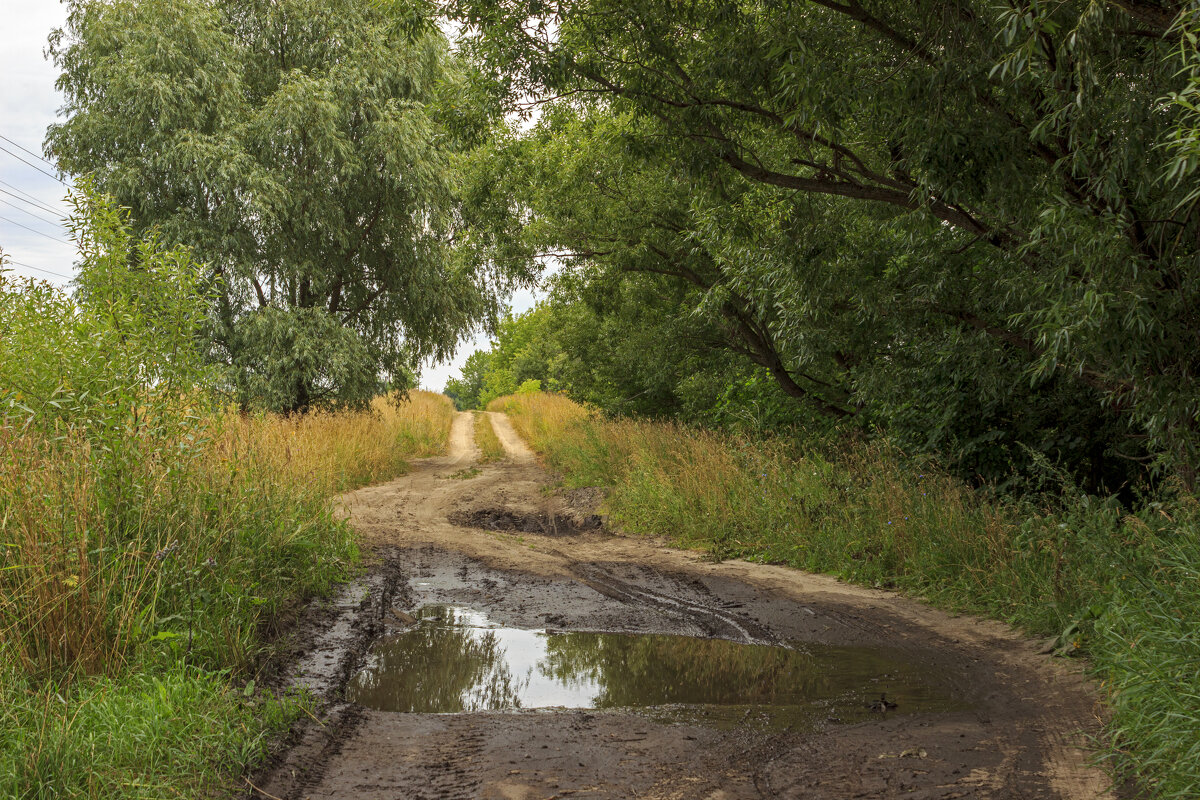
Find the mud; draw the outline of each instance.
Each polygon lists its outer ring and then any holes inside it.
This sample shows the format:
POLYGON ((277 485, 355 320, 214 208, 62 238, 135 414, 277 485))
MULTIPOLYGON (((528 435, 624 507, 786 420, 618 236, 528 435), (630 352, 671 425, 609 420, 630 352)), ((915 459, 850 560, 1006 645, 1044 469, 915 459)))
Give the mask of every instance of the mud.
POLYGON ((596 514, 585 514, 578 517, 560 517, 553 514, 539 513, 517 513, 507 509, 479 509, 472 511, 452 512, 448 517, 449 521, 456 526, 494 531, 536 533, 548 536, 567 536, 600 529, 602 525, 601 517, 596 514))
MULTIPOLYGON (((470 414, 456 418, 448 457, 428 460, 398 480, 345 495, 342 508, 374 554, 370 572, 335 600, 304 615, 284 683, 311 691, 318 700, 316 718, 297 727, 290 748, 253 782, 253 796, 285 798, 760 798, 1095 798, 1108 796, 1106 775, 1089 766, 1081 745, 1099 730, 1100 709, 1094 691, 1069 663, 1037 654, 1038 645, 993 622, 945 614, 909 599, 779 567, 705 560, 696 554, 586 526, 596 510, 581 503, 588 495, 548 496, 546 476, 502 415, 491 418, 510 459, 480 467, 472 478, 451 478, 475 463, 470 414), (580 632, 692 637, 758 647, 827 648, 884 664, 855 689, 837 690, 820 702, 791 702, 809 709, 803 720, 771 725, 772 709, 751 704, 688 704, 686 713, 660 714, 653 708, 505 710, 450 714, 377 711, 346 700, 347 685, 372 659, 372 646, 406 635, 421 609, 439 606, 473 610, 495 626, 558 635, 580 632), (517 519, 570 520, 559 528, 509 531, 479 526, 499 509, 517 519), (902 686, 918 677, 924 696, 953 700, 923 708, 902 686), (875 688, 899 707, 871 706, 875 688)), ((817 666, 817 672, 850 671, 844 662, 817 666)), ((417 666, 437 678, 437 666, 417 666)))

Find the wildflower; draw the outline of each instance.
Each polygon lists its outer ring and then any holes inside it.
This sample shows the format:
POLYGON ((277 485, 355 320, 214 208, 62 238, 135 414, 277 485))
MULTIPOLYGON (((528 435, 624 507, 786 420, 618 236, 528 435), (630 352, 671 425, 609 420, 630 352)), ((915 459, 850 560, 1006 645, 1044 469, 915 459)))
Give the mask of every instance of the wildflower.
POLYGON ((158 551, 154 555, 154 559, 161 562, 179 550, 180 546, 180 541, 177 539, 173 541, 166 547, 158 551))

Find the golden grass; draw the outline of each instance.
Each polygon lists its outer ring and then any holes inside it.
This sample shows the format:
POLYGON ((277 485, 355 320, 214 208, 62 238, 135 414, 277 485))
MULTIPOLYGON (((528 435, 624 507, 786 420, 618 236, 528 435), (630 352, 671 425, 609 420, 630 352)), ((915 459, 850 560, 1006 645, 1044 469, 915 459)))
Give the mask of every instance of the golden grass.
POLYGON ((288 480, 306 485, 327 496, 398 476, 407 469, 407 459, 437 455, 445 452, 454 411, 453 404, 445 395, 413 389, 399 405, 388 398, 376 398, 369 412, 319 412, 293 418, 270 415, 247 417, 229 416, 217 444, 217 451, 224 458, 237 458, 237 452, 252 449, 257 459, 288 480))
POLYGON ((415 391, 400 405, 379 400, 370 412, 308 415, 300 418, 223 414, 197 420, 185 442, 127 437, 117 450, 104 450, 69 432, 53 437, 0 423, 0 650, 27 674, 76 670, 89 674, 118 672, 156 630, 180 636, 159 617, 188 615, 186 649, 207 648, 214 663, 235 665, 251 659, 257 610, 207 620, 206 642, 192 641, 199 628, 195 608, 198 586, 243 581, 257 604, 285 603, 289 595, 334 579, 354 547, 346 530, 332 522, 329 511, 333 494, 404 473, 408 459, 444 452, 454 411, 444 395, 415 391))
POLYGON ((485 413, 474 412, 474 440, 480 451, 479 463, 489 463, 505 459, 505 451, 493 427, 489 415, 485 413))
POLYGON ((487 411, 507 413, 516 430, 534 450, 544 451, 548 443, 560 437, 566 429, 590 416, 591 411, 562 395, 540 392, 502 396, 488 404, 487 411))

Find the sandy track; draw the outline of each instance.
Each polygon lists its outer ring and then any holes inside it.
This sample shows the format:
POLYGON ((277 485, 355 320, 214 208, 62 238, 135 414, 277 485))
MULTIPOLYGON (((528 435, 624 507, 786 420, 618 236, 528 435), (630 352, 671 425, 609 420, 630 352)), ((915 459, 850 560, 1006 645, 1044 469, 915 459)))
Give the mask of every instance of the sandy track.
POLYGON ((404 478, 344 495, 342 507, 378 560, 370 575, 301 626, 293 679, 325 697, 326 725, 299 732, 296 745, 254 782, 268 794, 283 798, 541 798, 564 797, 737 798, 746 797, 1107 798, 1105 774, 1088 766, 1078 743, 1099 730, 1097 697, 1071 664, 1036 654, 1037 646, 1001 624, 938 611, 893 593, 869 590, 794 570, 735 561, 716 562, 645 539, 586 529, 591 510, 545 490, 548 478, 502 414, 489 415, 509 459, 476 467, 471 415, 458 414, 452 428, 448 455, 418 463, 404 478), (969 709, 935 714, 888 714, 852 724, 829 723, 813 731, 714 728, 613 711, 498 712, 452 715, 388 713, 361 709, 341 700, 341 692, 370 640, 388 629, 388 608, 413 609, 432 603, 451 603, 486 611, 493 619, 518 627, 681 634, 763 643, 808 642, 824 645, 874 647, 919 664, 933 682, 964 700, 969 709), (525 531, 463 527, 463 519, 488 524, 526 520, 525 531))

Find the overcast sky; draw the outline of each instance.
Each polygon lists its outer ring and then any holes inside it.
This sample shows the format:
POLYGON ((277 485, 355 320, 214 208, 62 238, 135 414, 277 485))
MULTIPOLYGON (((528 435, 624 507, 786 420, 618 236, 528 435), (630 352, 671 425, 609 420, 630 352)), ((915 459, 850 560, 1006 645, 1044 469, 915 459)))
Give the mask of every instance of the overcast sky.
POLYGON ((0 138, 0 218, 0 249, 11 258, 10 269, 17 275, 36 277, 64 286, 73 274, 75 248, 69 242, 60 218, 66 214, 65 188, 54 176, 57 170, 40 159, 46 127, 53 122, 62 100, 54 87, 57 71, 44 56, 49 31, 65 21, 65 7, 55 0, 0 0, 0 138))
MULTIPOLYGON (((45 55, 48 34, 65 22, 66 7, 56 0, 0 0, 0 205, 0 250, 10 259, 8 267, 15 275, 35 277, 64 286, 74 274, 75 251, 62 225, 67 187, 56 179, 57 171, 41 159, 46 128, 55 121, 63 99, 54 86, 58 71, 45 55)), ((467 356, 489 344, 486 337, 480 335, 462 344, 455 359, 447 365, 426 365, 421 376, 421 387, 440 391, 448 378, 458 375, 467 356)), ((519 313, 533 307, 537 295, 524 290, 512 298, 513 310, 519 313)))

